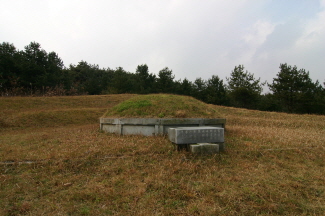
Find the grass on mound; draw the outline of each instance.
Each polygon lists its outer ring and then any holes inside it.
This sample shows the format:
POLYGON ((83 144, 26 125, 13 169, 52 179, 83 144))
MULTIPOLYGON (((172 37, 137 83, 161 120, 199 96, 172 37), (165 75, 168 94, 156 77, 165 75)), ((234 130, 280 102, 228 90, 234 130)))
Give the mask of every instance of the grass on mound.
POLYGON ((217 111, 210 105, 204 103, 191 97, 185 96, 162 94, 152 94, 150 95, 139 95, 122 102, 106 112, 103 117, 131 117, 135 118, 139 117, 144 118, 144 117, 149 118, 213 118, 220 117, 217 111))

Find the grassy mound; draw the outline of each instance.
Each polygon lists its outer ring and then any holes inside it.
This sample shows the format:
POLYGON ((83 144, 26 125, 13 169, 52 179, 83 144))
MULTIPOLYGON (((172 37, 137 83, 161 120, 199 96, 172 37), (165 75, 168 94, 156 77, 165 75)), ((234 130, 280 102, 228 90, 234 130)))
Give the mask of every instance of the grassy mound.
POLYGON ((204 103, 191 97, 185 96, 174 95, 160 94, 153 94, 149 95, 139 95, 122 102, 106 112, 103 117, 129 117, 138 118, 136 117, 147 118, 213 118, 220 117, 214 108, 210 105, 204 103))

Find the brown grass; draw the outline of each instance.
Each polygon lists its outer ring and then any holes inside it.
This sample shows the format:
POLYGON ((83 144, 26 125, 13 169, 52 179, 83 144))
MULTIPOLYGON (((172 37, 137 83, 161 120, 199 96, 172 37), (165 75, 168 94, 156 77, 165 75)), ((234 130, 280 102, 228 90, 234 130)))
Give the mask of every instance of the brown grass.
POLYGON ((216 106, 212 106, 220 116, 227 119, 226 132, 227 151, 219 155, 211 156, 197 156, 184 152, 177 152, 165 137, 121 136, 99 132, 98 118, 108 109, 133 95, 107 95, 105 96, 88 96, 40 98, 0 98, 0 107, 4 112, 0 114, 0 121, 8 126, 0 130, 0 159, 1 163, 0 188, 0 215, 323 215, 325 208, 325 155, 324 151, 325 135, 325 117, 313 115, 297 115, 254 111, 216 106), (79 115, 79 119, 69 123, 61 120, 74 118, 79 115), (20 117, 24 117, 25 121, 17 125, 20 117), (52 123, 48 123, 46 119, 51 119, 52 123))

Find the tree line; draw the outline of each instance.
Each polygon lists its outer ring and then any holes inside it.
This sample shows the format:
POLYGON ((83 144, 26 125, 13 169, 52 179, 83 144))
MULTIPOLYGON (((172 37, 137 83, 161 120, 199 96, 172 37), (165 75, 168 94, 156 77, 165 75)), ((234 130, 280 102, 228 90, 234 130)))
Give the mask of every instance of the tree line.
POLYGON ((149 69, 146 64, 138 65, 133 73, 126 71, 121 67, 115 69, 107 68, 101 68, 97 65, 81 61, 76 65, 71 64, 69 67, 65 67, 61 58, 54 51, 47 53, 38 42, 32 42, 21 50, 17 50, 15 46, 7 42, 3 42, 0 46, 0 90, 1 96, 18 96, 85 95, 136 93, 134 94, 166 93, 192 96, 207 103, 219 105, 230 106, 267 111, 274 111, 294 113, 304 113, 325 114, 325 83, 313 82, 309 76, 309 71, 285 64, 280 64, 279 71, 271 83, 263 82, 245 69, 243 65, 237 65, 226 79, 226 83, 216 75, 206 80, 198 78, 190 82, 187 78, 176 80, 172 70, 167 67, 160 70, 158 74, 149 73, 149 69), (269 88, 270 93, 262 94, 264 85, 269 88))

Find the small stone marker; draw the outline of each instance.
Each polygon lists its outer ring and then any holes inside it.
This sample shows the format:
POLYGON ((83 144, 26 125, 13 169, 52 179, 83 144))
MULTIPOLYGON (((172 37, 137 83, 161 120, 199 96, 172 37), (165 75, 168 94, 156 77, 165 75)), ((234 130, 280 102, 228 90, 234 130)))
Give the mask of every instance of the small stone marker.
POLYGON ((170 141, 176 144, 185 144, 204 143, 213 143, 224 142, 224 128, 212 127, 179 127, 177 128, 169 128, 168 135, 170 141))
POLYGON ((219 144, 205 143, 199 143, 197 144, 191 144, 190 147, 190 151, 195 154, 215 154, 219 153, 219 144))

